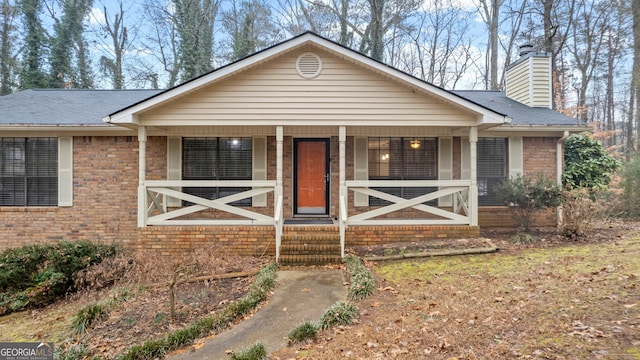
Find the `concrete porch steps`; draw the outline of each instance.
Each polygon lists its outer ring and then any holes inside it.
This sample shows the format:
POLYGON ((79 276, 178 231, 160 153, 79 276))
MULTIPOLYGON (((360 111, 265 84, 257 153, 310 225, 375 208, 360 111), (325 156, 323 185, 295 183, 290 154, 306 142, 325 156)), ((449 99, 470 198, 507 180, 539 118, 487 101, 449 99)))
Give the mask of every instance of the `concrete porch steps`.
POLYGON ((333 264, 342 262, 339 229, 337 226, 318 226, 314 225, 306 226, 285 226, 282 233, 279 263, 283 266, 297 266, 333 264))

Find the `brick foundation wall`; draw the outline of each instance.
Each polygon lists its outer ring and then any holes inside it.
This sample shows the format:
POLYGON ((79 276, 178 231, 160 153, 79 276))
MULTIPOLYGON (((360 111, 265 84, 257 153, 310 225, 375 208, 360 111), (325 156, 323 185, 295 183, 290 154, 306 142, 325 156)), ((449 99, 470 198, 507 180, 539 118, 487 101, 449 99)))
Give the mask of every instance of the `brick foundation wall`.
MULTIPOLYGON (((486 228, 487 227, 514 227, 515 224, 510 215, 508 208, 496 206, 497 207, 481 207, 479 210, 478 222, 480 227, 486 228)), ((532 228, 541 227, 555 227, 557 224, 557 212, 555 208, 547 211, 543 211, 535 215, 532 228)))
POLYGON ((138 229, 137 237, 124 243, 125 247, 154 254, 166 256, 179 252, 195 250, 202 251, 213 248, 217 251, 224 250, 234 254, 249 256, 259 256, 263 255, 271 256, 275 255, 275 228, 271 226, 215 226, 207 227, 185 226, 157 226, 138 229))
POLYGON ((450 239, 479 237, 479 227, 465 226, 353 226, 346 229, 345 239, 345 246, 368 245, 376 245, 395 242, 418 241, 433 239, 450 239))

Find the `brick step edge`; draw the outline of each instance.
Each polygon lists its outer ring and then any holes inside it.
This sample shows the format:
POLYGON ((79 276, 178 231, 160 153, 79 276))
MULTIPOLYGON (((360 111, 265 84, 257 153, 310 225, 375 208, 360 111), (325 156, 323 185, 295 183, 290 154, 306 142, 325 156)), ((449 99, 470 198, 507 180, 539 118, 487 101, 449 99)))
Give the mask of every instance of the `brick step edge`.
POLYGON ((284 245, 283 243, 280 248, 280 253, 291 254, 295 254, 304 252, 309 253, 321 253, 319 254, 330 253, 331 255, 340 254, 341 250, 340 244, 288 244, 284 245))
POLYGON ((301 265, 314 265, 337 264, 342 263, 342 257, 339 255, 280 255, 279 262, 282 266, 301 265))
POLYGON ((305 235, 303 236, 299 235, 295 235, 283 234, 281 238, 281 243, 340 243, 340 235, 305 235))

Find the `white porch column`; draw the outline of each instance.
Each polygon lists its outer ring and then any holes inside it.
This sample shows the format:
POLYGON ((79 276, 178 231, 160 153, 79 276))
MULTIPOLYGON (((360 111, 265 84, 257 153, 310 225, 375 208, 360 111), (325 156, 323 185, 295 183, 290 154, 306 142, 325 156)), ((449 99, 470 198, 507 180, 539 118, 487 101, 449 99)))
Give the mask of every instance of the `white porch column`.
MULTIPOLYGON (((279 199, 283 197, 283 130, 283 126, 276 126, 276 133, 276 186, 274 190, 274 199, 275 203, 274 206, 285 206, 279 199)), ((283 220, 284 216, 283 215, 284 209, 281 208, 277 219, 275 219, 276 223, 276 261, 279 261, 280 249, 282 232, 283 220)))
POLYGON ((277 157, 276 168, 276 183, 275 196, 277 197, 283 194, 283 126, 276 126, 276 153, 277 157))
POLYGON ((145 227, 147 220, 147 196, 145 184, 146 170, 146 148, 147 132, 145 126, 139 126, 138 129, 139 155, 139 175, 138 198, 138 227, 145 227))
POLYGON ((346 126, 340 126, 339 129, 339 207, 338 213, 340 229, 341 257, 345 257, 345 239, 346 225, 343 220, 347 218, 347 214, 342 212, 346 211, 348 205, 346 203, 347 199, 346 176, 346 126))
POLYGON ((470 173, 471 185, 469 193, 469 198, 470 218, 471 226, 478 226, 478 198, 477 175, 477 142, 478 138, 477 127, 471 127, 469 130, 470 156, 470 173))

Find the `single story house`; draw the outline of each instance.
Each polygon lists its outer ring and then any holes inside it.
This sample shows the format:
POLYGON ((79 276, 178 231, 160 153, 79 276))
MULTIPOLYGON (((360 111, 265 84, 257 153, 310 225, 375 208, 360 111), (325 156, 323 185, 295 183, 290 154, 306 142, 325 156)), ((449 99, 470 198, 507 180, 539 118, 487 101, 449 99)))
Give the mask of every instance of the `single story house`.
MULTIPOLYGON (((577 121, 551 110, 552 93, 549 55, 527 51, 508 69, 506 91, 447 91, 317 35, 305 33, 167 90, 28 90, 0 97, 0 249, 36 242, 82 239, 120 243, 127 247, 168 255, 188 249, 215 247, 246 255, 269 254, 287 263, 335 261, 352 245, 437 238, 478 236, 480 226, 510 226, 505 206, 497 202, 491 186, 510 175, 543 173, 559 181, 563 163, 563 142, 569 134, 588 130, 577 121)), ((555 224, 555 213, 539 219, 549 225, 555 224)))

